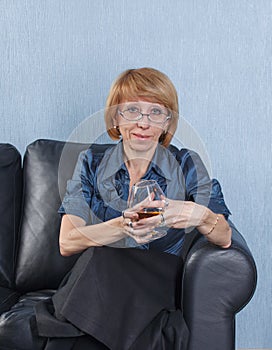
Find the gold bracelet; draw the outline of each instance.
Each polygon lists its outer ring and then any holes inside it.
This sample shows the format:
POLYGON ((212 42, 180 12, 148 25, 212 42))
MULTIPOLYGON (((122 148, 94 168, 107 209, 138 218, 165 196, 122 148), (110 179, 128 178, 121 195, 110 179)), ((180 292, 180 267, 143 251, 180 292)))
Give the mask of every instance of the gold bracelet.
POLYGON ((207 236, 212 233, 216 226, 219 220, 219 216, 217 215, 215 224, 214 224, 210 230, 206 235, 207 236))

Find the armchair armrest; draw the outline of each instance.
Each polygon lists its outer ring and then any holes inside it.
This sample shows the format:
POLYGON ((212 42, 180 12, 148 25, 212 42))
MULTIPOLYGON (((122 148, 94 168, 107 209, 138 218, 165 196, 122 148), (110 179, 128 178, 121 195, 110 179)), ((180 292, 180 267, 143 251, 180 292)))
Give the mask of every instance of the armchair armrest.
POLYGON ((245 240, 235 227, 231 221, 229 223, 232 229, 232 244, 230 248, 226 249, 221 248, 210 243, 202 236, 197 238, 190 249, 185 261, 183 279, 183 304, 184 316, 190 331, 190 343, 189 350, 231 350, 235 349, 235 314, 245 307, 252 297, 256 288, 257 278, 257 272, 254 260, 245 240))

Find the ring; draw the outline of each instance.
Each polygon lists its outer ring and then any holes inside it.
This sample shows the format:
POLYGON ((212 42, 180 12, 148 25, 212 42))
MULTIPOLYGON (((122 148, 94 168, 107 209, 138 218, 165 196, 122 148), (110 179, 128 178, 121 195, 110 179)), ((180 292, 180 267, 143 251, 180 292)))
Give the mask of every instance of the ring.
POLYGON ((133 225, 132 221, 129 221, 128 224, 129 227, 133 229, 133 225))
POLYGON ((164 226, 165 224, 165 219, 163 213, 160 213, 161 219, 160 225, 158 226, 164 226))
POLYGON ((165 208, 167 208, 169 205, 169 201, 166 199, 163 200, 165 208))
POLYGON ((122 213, 123 218, 125 219, 126 218, 125 215, 125 210, 123 210, 122 213))

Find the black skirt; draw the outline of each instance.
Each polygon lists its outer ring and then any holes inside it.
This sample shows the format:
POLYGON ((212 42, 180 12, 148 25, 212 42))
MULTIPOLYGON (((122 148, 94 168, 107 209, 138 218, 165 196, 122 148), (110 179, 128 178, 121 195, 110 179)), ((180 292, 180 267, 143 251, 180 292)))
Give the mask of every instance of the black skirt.
POLYGON ((144 349, 186 350, 188 339, 188 331, 182 316, 182 312, 180 308, 182 259, 174 255, 155 251, 142 250, 131 248, 125 249, 105 247, 95 247, 87 250, 80 256, 70 274, 66 277, 61 286, 51 300, 38 304, 36 308, 36 319, 39 335, 49 338, 46 350, 57 349, 76 349, 75 344, 81 344, 82 350, 89 341, 89 349, 133 350, 144 349), (73 344, 68 348, 68 343, 73 344), (63 348, 60 344, 66 344, 63 348))

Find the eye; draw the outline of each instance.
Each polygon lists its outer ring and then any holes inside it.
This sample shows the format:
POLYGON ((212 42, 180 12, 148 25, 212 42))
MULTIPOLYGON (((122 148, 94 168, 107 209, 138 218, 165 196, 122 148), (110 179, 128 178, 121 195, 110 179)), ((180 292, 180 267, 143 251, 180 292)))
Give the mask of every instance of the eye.
POLYGON ((158 115, 163 114, 163 111, 159 108, 156 107, 152 108, 152 109, 150 113, 154 115, 158 115))
POLYGON ((128 111, 131 113, 139 113, 140 111, 138 107, 134 106, 130 106, 127 108, 127 112, 128 111))

